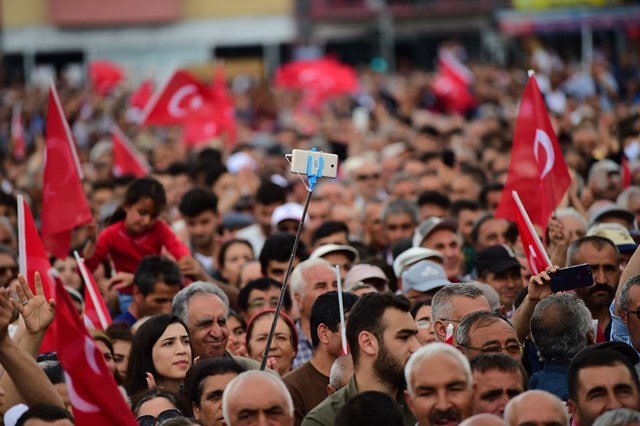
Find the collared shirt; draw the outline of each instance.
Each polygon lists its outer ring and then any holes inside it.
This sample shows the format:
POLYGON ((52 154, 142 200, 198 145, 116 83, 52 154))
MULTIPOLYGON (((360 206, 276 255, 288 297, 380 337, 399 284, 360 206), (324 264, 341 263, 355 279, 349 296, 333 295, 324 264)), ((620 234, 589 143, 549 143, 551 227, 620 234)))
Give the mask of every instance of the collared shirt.
MULTIPOLYGON (((309 412, 302 422, 302 426, 333 426, 338 413, 343 406, 352 398, 359 393, 356 384, 354 375, 345 387, 337 391, 333 394, 329 396, 320 404, 315 408, 309 412)), ((404 423, 405 426, 412 426, 416 424, 416 420, 409 408, 404 397, 402 388, 398 392, 396 399, 403 413, 404 423)))
POLYGON ((611 316, 610 329, 610 341, 616 341, 625 343, 634 348, 640 356, 640 352, 634 347, 630 337, 629 331, 623 322, 621 317, 617 316, 615 313, 615 300, 613 300, 609 308, 609 311, 611 316))
POLYGON ((552 361, 546 361, 542 370, 535 373, 531 376, 530 383, 530 390, 544 390, 558 397, 563 401, 569 400, 568 383, 567 381, 568 375, 569 362, 567 361, 562 362, 552 361))
POLYGON ((301 327, 301 323, 299 320, 295 323, 298 336, 298 342, 297 353, 292 365, 292 370, 311 360, 313 353, 313 348, 312 343, 304 334, 301 327))

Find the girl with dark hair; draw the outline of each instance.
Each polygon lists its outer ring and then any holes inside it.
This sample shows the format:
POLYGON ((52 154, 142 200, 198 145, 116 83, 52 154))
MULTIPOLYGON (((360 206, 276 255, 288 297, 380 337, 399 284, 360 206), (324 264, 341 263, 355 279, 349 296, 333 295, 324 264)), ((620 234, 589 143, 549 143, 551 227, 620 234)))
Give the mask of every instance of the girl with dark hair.
POLYGON ((234 239, 226 242, 221 246, 218 258, 219 277, 222 281, 231 285, 237 288, 239 287, 239 282, 240 270, 243 264, 251 260, 255 259, 252 246, 247 240, 238 239, 234 239))
MULTIPOLYGON (((291 371, 293 362, 297 352, 298 343, 298 339, 294 323, 287 315, 281 312, 278 321, 269 352, 268 367, 278 372, 281 377, 285 375, 291 371)), ((261 361, 267 344, 267 340, 274 317, 275 312, 274 308, 257 314, 248 322, 246 341, 248 356, 254 360, 261 361)))
POLYGON ((192 353, 189 336, 186 325, 176 316, 168 314, 152 317, 141 326, 133 337, 127 372, 127 380, 124 387, 129 395, 133 395, 146 389, 158 386, 178 394, 187 371, 192 366, 192 353))

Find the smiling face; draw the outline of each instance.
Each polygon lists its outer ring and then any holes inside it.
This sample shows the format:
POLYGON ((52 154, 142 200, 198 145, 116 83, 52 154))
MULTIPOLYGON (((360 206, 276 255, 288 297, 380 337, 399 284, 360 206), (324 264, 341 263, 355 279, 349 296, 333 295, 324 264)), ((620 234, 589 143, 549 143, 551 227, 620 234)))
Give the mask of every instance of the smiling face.
MULTIPOLYGON (((282 377, 289 372, 296 354, 296 348, 293 347, 291 330, 282 318, 279 318, 278 322, 269 352, 269 358, 273 360, 274 364, 274 368, 282 377)), ((271 313, 258 318, 255 323, 250 337, 247 343, 247 348, 249 356, 256 360, 261 361, 266 348, 267 340, 274 317, 271 313)))
POLYGON ((199 294, 192 297, 189 301, 187 306, 188 318, 188 325, 192 341, 194 356, 209 357, 223 356, 229 336, 229 330, 227 324, 227 313, 224 304, 220 298, 211 294, 199 294))
POLYGON ((179 323, 172 323, 166 328, 164 332, 152 347, 152 358, 153 364, 159 376, 156 380, 179 380, 184 379, 187 371, 191 366, 192 362, 192 355, 189 337, 187 331, 183 325, 179 323))

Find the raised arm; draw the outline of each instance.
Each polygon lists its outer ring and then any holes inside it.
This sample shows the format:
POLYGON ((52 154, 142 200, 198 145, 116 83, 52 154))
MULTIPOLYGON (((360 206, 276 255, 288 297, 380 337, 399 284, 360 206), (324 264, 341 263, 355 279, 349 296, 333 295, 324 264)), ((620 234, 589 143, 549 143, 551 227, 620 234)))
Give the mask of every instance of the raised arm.
POLYGON ((549 274, 555 273, 560 268, 556 264, 549 267, 544 271, 537 275, 532 276, 528 285, 528 293, 523 302, 513 315, 512 319, 518 338, 522 342, 527 337, 530 331, 529 326, 535 307, 539 301, 552 294, 551 287, 551 279, 549 274))

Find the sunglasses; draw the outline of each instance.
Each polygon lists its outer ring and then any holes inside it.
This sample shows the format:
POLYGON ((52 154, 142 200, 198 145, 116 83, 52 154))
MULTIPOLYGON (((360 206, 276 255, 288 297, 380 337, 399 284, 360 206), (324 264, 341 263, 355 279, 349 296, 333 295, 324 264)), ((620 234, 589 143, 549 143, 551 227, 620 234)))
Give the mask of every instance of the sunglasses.
POLYGON ((140 416, 136 420, 139 426, 154 426, 161 423, 166 420, 183 417, 182 413, 176 409, 169 409, 162 412, 156 417, 149 415, 140 416))
POLYGON ((376 180, 380 178, 380 174, 379 174, 375 173, 377 174, 364 175, 366 174, 358 175, 356 176, 356 180, 360 181, 371 180, 376 180))

